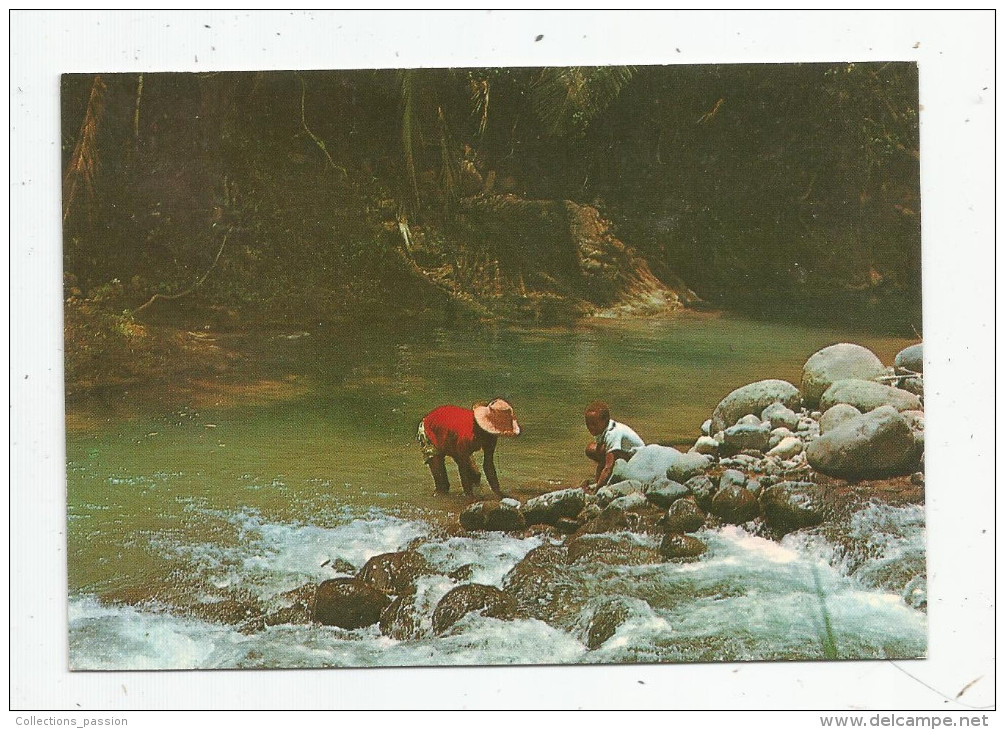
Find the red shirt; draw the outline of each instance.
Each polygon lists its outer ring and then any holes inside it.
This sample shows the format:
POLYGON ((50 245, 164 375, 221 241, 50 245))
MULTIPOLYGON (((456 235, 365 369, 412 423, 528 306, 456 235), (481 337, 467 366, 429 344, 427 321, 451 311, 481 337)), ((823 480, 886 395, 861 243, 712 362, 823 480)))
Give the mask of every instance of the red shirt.
POLYGON ((466 459, 489 444, 490 439, 494 443, 494 437, 480 429, 476 429, 473 411, 459 406, 447 405, 438 407, 424 417, 423 423, 426 436, 437 450, 456 459, 466 459))

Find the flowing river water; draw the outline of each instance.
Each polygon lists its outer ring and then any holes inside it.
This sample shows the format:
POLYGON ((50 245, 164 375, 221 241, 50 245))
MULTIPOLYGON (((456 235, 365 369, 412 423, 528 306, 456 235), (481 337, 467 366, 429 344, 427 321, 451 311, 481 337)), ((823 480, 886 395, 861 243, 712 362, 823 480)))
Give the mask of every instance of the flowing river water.
POLYGON ((720 398, 736 387, 766 377, 798 382, 802 365, 811 353, 834 342, 851 341, 870 347, 887 364, 910 340, 704 314, 686 314, 672 319, 645 321, 593 321, 574 328, 363 334, 352 342, 318 333, 277 337, 268 344, 272 373, 267 384, 227 384, 191 400, 155 399, 139 413, 109 415, 93 405, 71 406, 68 416, 67 471, 69 662, 73 669, 301 667, 454 664, 616 662, 913 657, 926 653, 927 616, 904 599, 900 582, 884 580, 883 575, 925 574, 924 507, 873 504, 855 515, 846 537, 863 546, 854 561, 822 533, 795 533, 776 543, 731 526, 700 533, 710 550, 697 562, 633 566, 569 565, 565 574, 584 615, 551 622, 529 619, 506 621, 470 614, 443 637, 421 629, 415 639, 398 641, 381 635, 376 626, 353 631, 292 622, 249 631, 255 616, 276 606, 285 592, 335 576, 339 565, 358 568, 371 556, 415 546, 441 574, 420 578, 416 604, 431 609, 459 580, 446 575, 466 565, 467 581, 501 586, 508 570, 549 537, 459 532, 456 517, 466 504, 451 464, 452 494, 437 497, 413 439, 420 416, 443 402, 466 405, 502 394, 514 405, 524 433, 516 439, 501 439, 495 457, 503 489, 520 500, 579 483, 593 473, 582 452, 589 438, 581 415, 587 402, 601 397, 649 442, 690 444, 720 398), (623 598, 629 616, 601 647, 587 649, 584 624, 589 608, 613 596, 623 598))

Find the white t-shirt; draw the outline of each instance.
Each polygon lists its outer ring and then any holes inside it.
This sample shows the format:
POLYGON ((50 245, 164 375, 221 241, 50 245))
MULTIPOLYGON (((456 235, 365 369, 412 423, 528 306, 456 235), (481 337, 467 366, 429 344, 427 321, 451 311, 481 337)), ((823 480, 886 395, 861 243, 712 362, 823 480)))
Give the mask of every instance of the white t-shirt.
POLYGON ((603 446, 606 452, 617 450, 632 454, 645 444, 639 435, 630 427, 625 424, 617 422, 611 419, 607 429, 597 436, 596 442, 598 446, 603 446))

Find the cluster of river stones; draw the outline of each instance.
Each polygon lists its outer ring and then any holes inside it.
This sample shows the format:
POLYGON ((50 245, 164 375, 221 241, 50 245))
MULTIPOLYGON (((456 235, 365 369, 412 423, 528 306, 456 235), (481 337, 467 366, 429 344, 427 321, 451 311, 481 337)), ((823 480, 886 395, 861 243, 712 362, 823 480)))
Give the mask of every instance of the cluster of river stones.
MULTIPOLYGON (((532 617, 568 627, 576 623, 572 588, 558 596, 573 578, 559 567, 580 563, 629 564, 697 560, 707 548, 695 534, 702 528, 741 523, 771 538, 827 521, 834 506, 827 493, 836 480, 864 480, 910 475, 910 483, 923 486, 924 427, 922 345, 903 349, 889 368, 873 353, 860 345, 841 343, 813 354, 804 365, 800 386, 781 380, 763 380, 738 388, 721 400, 689 452, 655 444, 643 447, 628 460, 616 462, 611 483, 594 491, 581 488, 556 490, 523 502, 508 498, 474 503, 459 515, 464 531, 495 530, 554 538, 531 552, 504 577, 503 588, 466 582, 463 568, 447 577, 458 584, 439 599, 429 616, 423 617, 416 591, 417 578, 437 572, 416 549, 375 556, 353 575, 335 578, 291 594, 291 605, 264 620, 268 624, 300 619, 351 629, 378 624, 383 634, 398 639, 414 638, 424 631, 442 635, 470 611, 497 618, 532 617), (648 543, 627 539, 634 531, 660 538, 648 543)), ((616 602, 596 609, 581 630, 588 647, 597 648, 624 619, 626 607, 616 602)))

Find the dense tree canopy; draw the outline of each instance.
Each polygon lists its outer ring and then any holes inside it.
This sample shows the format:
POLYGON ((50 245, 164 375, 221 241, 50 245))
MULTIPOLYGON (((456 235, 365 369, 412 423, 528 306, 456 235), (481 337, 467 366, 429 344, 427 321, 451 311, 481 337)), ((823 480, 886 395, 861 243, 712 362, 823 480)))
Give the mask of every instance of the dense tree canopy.
POLYGON ((64 229, 68 295, 135 312, 158 293, 165 297, 198 289, 202 303, 293 318, 322 316, 359 301, 401 308, 400 293, 411 275, 396 253, 408 224, 435 231, 455 249, 469 245, 450 225, 461 199, 506 193, 528 200, 568 200, 595 207, 613 224, 619 237, 647 257, 659 277, 678 274, 704 298, 727 303, 807 294, 896 297, 914 311, 920 298, 920 230, 917 69, 913 64, 841 64, 821 64, 157 74, 67 75, 63 83, 64 229))

